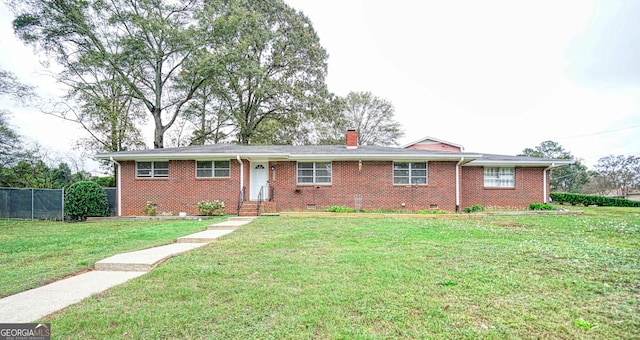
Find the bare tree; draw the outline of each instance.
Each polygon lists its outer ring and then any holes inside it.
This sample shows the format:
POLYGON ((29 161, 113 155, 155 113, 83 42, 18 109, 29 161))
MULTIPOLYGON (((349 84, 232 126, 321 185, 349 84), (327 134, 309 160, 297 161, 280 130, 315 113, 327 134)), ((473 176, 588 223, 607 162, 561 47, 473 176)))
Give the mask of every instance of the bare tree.
POLYGON ((636 156, 613 155, 609 155, 599 159, 594 168, 598 178, 608 190, 615 192, 617 196, 625 198, 629 195, 632 190, 640 188, 640 157, 636 156))
POLYGON ((343 144, 345 139, 345 131, 350 128, 358 129, 358 143, 362 145, 398 145, 398 141, 404 134, 401 128, 401 124, 394 120, 394 110, 393 106, 389 101, 376 97, 370 92, 350 92, 346 97, 337 99, 333 104, 333 108, 339 113, 331 118, 330 122, 320 123, 317 128, 318 138, 320 144, 343 144))

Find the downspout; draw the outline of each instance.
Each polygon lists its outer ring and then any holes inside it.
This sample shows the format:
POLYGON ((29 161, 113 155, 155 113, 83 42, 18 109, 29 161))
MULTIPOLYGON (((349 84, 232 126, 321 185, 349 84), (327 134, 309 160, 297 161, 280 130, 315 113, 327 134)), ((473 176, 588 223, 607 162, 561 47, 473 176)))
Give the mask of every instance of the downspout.
POLYGON ((110 161, 116 165, 117 165, 117 182, 116 184, 118 196, 117 194, 117 214, 120 218, 122 216, 121 213, 121 165, 111 157, 110 156, 110 161))
POLYGON ((543 203, 548 203, 547 184, 547 172, 556 164, 552 163, 551 165, 543 170, 543 203))
POLYGON ((464 157, 461 157, 460 161, 456 164, 455 172, 456 178, 456 202, 455 209, 456 213, 460 213, 460 187, 459 170, 460 166, 464 160, 464 157))
POLYGON ((237 160, 240 165, 240 190, 241 192, 244 186, 244 174, 243 163, 239 155, 237 155, 237 160))

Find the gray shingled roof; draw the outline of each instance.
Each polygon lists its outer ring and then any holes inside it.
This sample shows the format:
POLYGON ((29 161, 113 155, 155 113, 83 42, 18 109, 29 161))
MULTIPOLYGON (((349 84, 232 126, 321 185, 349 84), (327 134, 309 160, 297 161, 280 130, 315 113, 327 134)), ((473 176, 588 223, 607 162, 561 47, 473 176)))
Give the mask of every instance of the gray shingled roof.
POLYGON ((542 166, 569 164, 573 162, 569 160, 560 160, 525 157, 462 152, 451 152, 407 149, 395 147, 373 146, 360 146, 356 148, 348 148, 344 145, 248 145, 226 144, 209 145, 129 151, 97 154, 97 158, 106 160, 113 159, 117 161, 134 160, 157 160, 180 159, 185 160, 223 158, 233 158, 272 160, 368 160, 445 160, 458 161, 463 157, 466 165, 509 164, 515 165, 542 166))

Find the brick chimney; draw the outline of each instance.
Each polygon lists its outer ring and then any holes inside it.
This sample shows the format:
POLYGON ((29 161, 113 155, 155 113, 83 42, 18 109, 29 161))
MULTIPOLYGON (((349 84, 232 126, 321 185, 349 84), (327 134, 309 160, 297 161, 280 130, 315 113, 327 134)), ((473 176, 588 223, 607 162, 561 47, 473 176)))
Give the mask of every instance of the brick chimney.
POLYGON ((358 147, 358 134, 357 130, 353 129, 348 129, 346 133, 346 147, 349 149, 354 149, 358 147))

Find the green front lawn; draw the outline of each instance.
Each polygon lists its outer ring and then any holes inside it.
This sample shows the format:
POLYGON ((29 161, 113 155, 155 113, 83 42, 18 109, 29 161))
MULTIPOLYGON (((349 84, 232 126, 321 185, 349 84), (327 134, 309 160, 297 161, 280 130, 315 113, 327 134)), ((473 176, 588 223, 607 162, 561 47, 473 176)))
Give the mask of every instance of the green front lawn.
POLYGON ((513 216, 461 219, 329 218, 262 218, 207 246, 176 257, 142 277, 84 301, 48 318, 55 337, 88 338, 373 338, 640 338, 640 209, 586 208, 585 215, 513 216))
POLYGON ((201 221, 185 220, 164 221, 160 220, 70 223, 46 221, 30 221, 0 220, 0 297, 6 296, 43 285, 93 267, 94 263, 115 254, 142 249, 175 242, 176 238, 206 229, 214 220, 201 221))

